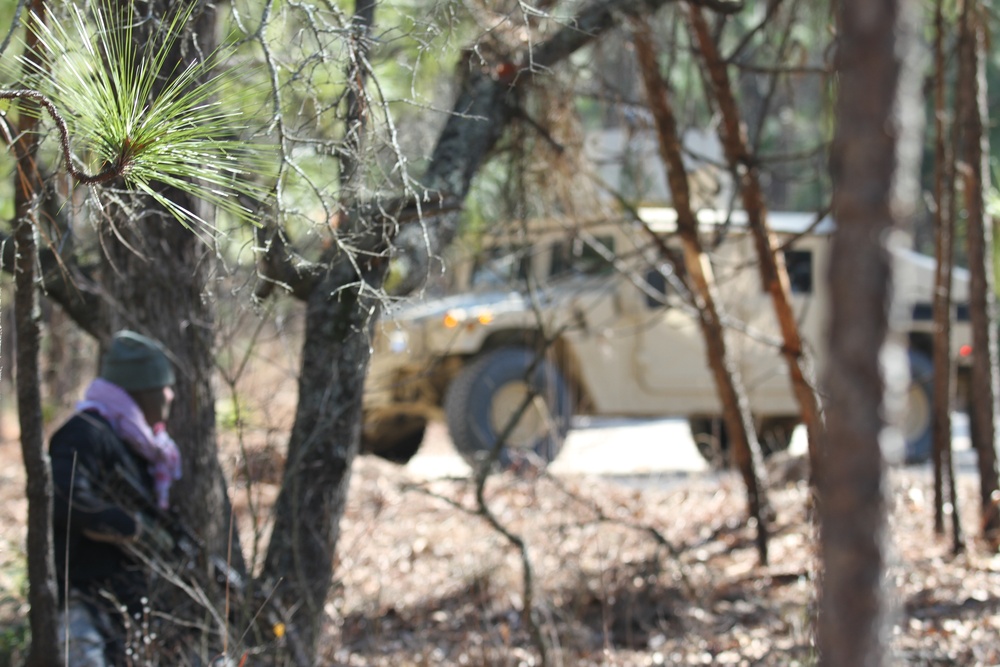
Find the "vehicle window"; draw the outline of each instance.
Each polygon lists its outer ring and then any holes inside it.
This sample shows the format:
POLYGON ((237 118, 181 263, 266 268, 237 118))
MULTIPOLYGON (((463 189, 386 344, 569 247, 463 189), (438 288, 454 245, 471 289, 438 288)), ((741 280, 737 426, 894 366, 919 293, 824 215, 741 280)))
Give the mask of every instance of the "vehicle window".
POLYGON ((507 246, 489 248, 483 251, 477 258, 471 276, 471 288, 496 288, 526 282, 529 272, 530 256, 526 247, 516 247, 507 246))
POLYGON ((654 268, 649 270, 645 276, 645 280, 652 293, 648 292, 645 295, 647 308, 654 309, 662 307, 665 303, 667 291, 667 280, 663 271, 654 268))
POLYGON ((785 262, 789 278, 791 293, 796 294, 811 294, 813 285, 812 252, 804 250, 784 250, 785 262))
POLYGON ((615 251, 613 236, 600 236, 593 240, 602 247, 595 247, 592 243, 579 238, 554 243, 552 247, 552 257, 549 274, 551 279, 571 273, 579 275, 604 275, 613 272, 613 266, 606 257, 612 257, 615 251))

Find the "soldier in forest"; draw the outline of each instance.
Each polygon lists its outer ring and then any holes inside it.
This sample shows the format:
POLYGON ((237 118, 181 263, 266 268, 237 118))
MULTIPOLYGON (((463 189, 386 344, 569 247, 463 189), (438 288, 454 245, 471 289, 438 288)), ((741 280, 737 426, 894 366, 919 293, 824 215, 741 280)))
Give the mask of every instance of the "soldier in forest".
POLYGON ((150 518, 169 507, 171 485, 181 477, 180 451, 164 428, 174 394, 175 374, 161 343, 135 332, 122 331, 115 334, 101 362, 99 376, 92 381, 72 417, 56 431, 49 442, 54 485, 54 544, 61 608, 66 615, 59 627, 63 636, 68 628, 68 666, 73 667, 100 667, 124 664, 129 635, 140 625, 148 600, 150 581, 149 568, 139 554, 151 543, 163 549, 164 528, 150 518))

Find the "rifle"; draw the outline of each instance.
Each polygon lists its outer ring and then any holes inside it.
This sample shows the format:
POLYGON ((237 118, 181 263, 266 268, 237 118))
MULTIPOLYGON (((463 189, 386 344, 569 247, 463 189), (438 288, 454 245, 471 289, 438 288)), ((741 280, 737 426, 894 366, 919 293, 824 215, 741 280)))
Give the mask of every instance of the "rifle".
POLYGON ((129 497, 134 500, 141 527, 139 541, 148 544, 155 552, 188 562, 196 562, 199 557, 204 555, 211 570, 212 578, 218 584, 239 592, 246 590, 246 584, 243 575, 233 568, 222 558, 208 551, 201 540, 188 527, 175 512, 161 508, 150 495, 148 490, 122 464, 116 464, 115 473, 119 481, 123 483, 129 497))

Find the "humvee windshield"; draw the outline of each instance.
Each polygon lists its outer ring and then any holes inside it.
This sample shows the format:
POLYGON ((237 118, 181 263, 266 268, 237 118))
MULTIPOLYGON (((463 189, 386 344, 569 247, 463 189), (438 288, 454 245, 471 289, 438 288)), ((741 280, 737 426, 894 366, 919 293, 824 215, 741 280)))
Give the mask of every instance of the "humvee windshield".
POLYGON ((526 282, 529 273, 530 263, 529 248, 524 246, 516 247, 504 246, 484 249, 477 257, 471 274, 470 285, 471 289, 485 289, 508 288, 514 285, 526 282))
POLYGON ((470 286, 473 290, 507 288, 525 284, 530 273, 532 259, 548 260, 547 278, 556 279, 572 275, 608 275, 615 269, 607 257, 613 257, 615 252, 614 238, 610 236, 602 236, 589 241, 577 237, 533 246, 498 246, 484 249, 477 257, 471 273, 470 286), (595 247, 595 243, 602 247, 595 247))
POLYGON ((567 275, 604 275, 612 273, 614 268, 611 262, 606 258, 614 256, 615 249, 613 236, 603 236, 595 238, 592 243, 578 237, 567 241, 560 241, 553 244, 549 274, 550 278, 557 278, 567 275), (594 243, 600 244, 601 248, 595 247, 594 243))

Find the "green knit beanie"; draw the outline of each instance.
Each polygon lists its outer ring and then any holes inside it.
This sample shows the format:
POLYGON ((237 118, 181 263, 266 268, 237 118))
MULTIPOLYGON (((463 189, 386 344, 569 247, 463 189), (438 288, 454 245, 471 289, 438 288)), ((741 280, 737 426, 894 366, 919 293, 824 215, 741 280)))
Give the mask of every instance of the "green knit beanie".
POLYGON ((100 377, 128 391, 142 390, 169 386, 175 383, 174 372, 161 344, 155 340, 132 331, 124 330, 115 334, 101 364, 100 377))

